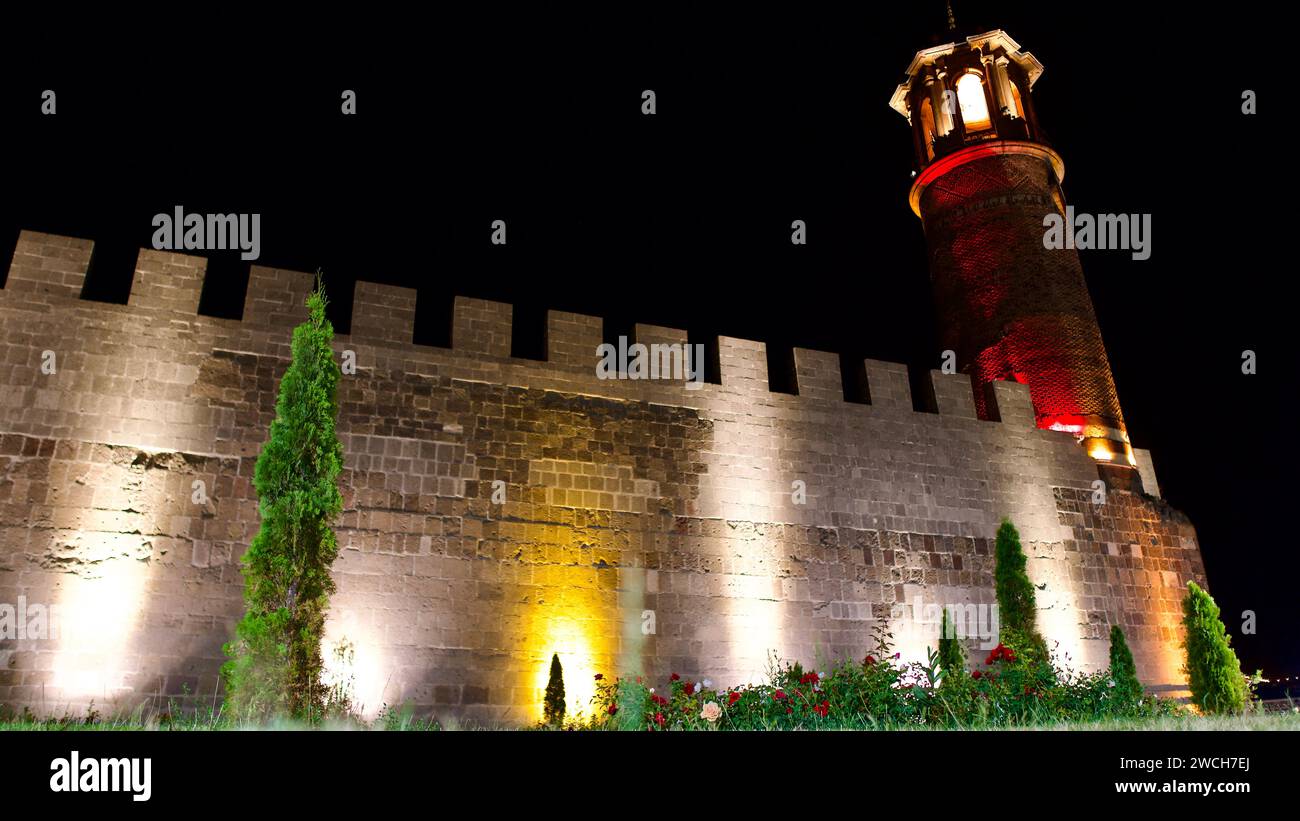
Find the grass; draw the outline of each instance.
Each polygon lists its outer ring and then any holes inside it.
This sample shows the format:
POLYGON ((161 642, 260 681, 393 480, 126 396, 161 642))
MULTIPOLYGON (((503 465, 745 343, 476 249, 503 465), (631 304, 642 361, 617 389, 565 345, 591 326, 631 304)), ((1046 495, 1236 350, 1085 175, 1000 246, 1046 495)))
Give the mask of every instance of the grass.
MULTIPOLYGON (((104 718, 91 711, 87 716, 40 719, 30 716, 0 721, 0 731, 147 731, 183 732, 228 731, 292 731, 309 730, 332 731, 383 730, 395 731, 488 730, 493 728, 452 719, 440 722, 435 719, 414 717, 409 710, 388 708, 372 721, 330 721, 315 725, 287 720, 266 724, 240 724, 217 715, 170 718, 166 714, 146 716, 138 714, 104 718)), ((1254 711, 1238 716, 1203 716, 1190 714, 1137 719, 1106 719, 1084 722, 1046 722, 1015 726, 993 726, 970 728, 975 730, 1088 731, 1180 731, 1203 732, 1242 731, 1300 731, 1300 707, 1286 711, 1254 711)), ((845 725, 806 728, 810 730, 869 731, 891 730, 930 732, 945 732, 945 728, 925 727, 878 727, 868 720, 845 725)))

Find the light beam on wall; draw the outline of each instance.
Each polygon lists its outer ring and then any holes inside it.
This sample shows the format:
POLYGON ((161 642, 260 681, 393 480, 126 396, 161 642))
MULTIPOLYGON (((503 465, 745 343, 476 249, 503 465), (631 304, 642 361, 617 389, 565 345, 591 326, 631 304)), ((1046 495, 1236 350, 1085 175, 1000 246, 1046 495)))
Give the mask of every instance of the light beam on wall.
MULTIPOLYGON (((69 706, 84 706, 93 700, 98 704, 112 704, 120 694, 133 689, 126 676, 136 671, 138 663, 132 659, 131 641, 138 628, 143 595, 149 572, 148 562, 128 559, 106 561, 95 577, 69 575, 62 578, 56 618, 59 632, 51 682, 59 697, 69 706)), ((88 539, 106 534, 87 534, 88 539)))

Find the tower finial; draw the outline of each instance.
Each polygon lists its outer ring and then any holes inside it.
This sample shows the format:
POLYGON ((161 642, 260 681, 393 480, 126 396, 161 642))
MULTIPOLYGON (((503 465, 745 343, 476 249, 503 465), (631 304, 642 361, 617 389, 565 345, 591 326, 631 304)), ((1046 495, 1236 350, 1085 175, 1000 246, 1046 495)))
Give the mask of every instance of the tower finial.
POLYGON ((949 31, 955 31, 956 27, 955 18, 952 6, 951 0, 946 1, 947 21, 947 26, 949 31))

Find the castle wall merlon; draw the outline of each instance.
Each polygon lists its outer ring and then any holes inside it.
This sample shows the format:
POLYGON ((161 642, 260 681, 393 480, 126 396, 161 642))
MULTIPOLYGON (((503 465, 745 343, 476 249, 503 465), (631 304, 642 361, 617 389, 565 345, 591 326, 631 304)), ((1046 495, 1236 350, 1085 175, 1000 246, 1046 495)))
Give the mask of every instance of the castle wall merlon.
POLYGON ((595 368, 597 359, 597 349, 603 342, 603 322, 601 318, 581 314, 550 310, 547 314, 547 358, 550 363, 584 367, 595 368))
POLYGON ((769 391, 765 343, 723 336, 718 336, 720 382, 727 390, 742 393, 767 395, 769 391))
POLYGON ((243 320, 248 323, 284 328, 292 328, 307 318, 305 301, 314 284, 314 276, 308 273, 253 265, 250 269, 250 274, 243 313, 243 320))
POLYGON ((632 343, 646 346, 652 367, 656 369, 656 381, 682 385, 690 375, 692 368, 702 368, 704 365, 689 348, 688 334, 687 330, 638 323, 634 326, 632 343))
POLYGON ((358 341, 397 344, 412 344, 414 336, 417 293, 416 289, 358 280, 355 284, 352 316, 351 339, 358 341))
POLYGON ((206 257, 149 249, 141 249, 138 255, 128 301, 130 307, 173 311, 197 314, 208 261, 206 257))
POLYGON ((1133 448, 1134 458, 1144 492, 1159 499, 1161 495, 1151 454, 1148 449, 1133 448))
POLYGON ((871 359, 864 359, 863 364, 867 379, 869 402, 873 407, 912 411, 912 401, 907 368, 904 364, 887 362, 871 359))
POLYGON ((685 330, 654 325, 637 323, 634 327, 634 342, 649 346, 653 344, 668 345, 685 345, 688 341, 688 332, 685 330))
POLYGON ((511 351, 513 306, 503 303, 457 296, 454 301, 452 346, 454 350, 498 357, 508 357, 511 351))
POLYGON ((1028 386, 1014 381, 993 381, 986 386, 987 404, 991 417, 1013 428, 1037 429, 1036 416, 1028 386))
POLYGON ((978 418, 975 408, 972 382, 968 374, 946 374, 939 370, 930 370, 929 377, 936 408, 940 415, 972 419, 978 418))
POLYGON ((843 401, 843 389, 838 355, 826 352, 801 348, 794 348, 793 353, 798 395, 821 401, 843 401))
POLYGON ((23 293, 80 298, 93 249, 93 241, 23 230, 17 241, 5 289, 23 293))

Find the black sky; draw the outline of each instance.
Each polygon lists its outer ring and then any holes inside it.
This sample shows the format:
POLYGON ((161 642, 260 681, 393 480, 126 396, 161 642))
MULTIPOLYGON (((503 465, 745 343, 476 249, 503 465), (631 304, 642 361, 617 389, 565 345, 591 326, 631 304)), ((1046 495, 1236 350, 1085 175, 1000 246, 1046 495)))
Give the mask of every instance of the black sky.
MULTIPOLYGON (((52 34, 12 20, 15 45, 0 57, 7 151, 0 216, 0 256, 7 256, 20 227, 90 237, 98 242, 88 296, 125 302, 136 249, 149 244, 152 215, 181 204, 190 212, 261 212, 264 264, 325 273, 338 329, 347 331, 352 280, 361 278, 419 288, 419 342, 446 345, 451 297, 460 294, 512 302, 523 334, 551 307, 604 316, 610 333, 641 321, 767 341, 776 361, 790 344, 933 367, 938 357, 921 225, 905 204, 913 162, 909 127, 886 103, 915 50, 935 43, 944 23, 942 2, 837 6, 743 7, 721 14, 596 11, 357 19, 350 15, 316 21, 155 21, 52 34), (59 92, 56 118, 36 113, 43 88, 59 92), (339 116, 339 92, 358 91, 358 117, 339 116), (509 245, 489 245, 489 223, 508 220, 509 245), (808 222, 809 245, 789 244, 792 219, 808 222), (658 114, 640 115, 641 90, 657 93, 658 114)), ((1066 196, 1080 212, 1153 214, 1153 257, 1135 262, 1124 252, 1085 252, 1083 260, 1133 441, 1152 450, 1163 492, 1198 528, 1211 584, 1246 668, 1300 675, 1300 622, 1292 593, 1300 569, 1291 522, 1296 441, 1286 421, 1297 407, 1289 282, 1295 208, 1277 195, 1294 190, 1284 120, 1291 98, 1265 46, 1289 28, 1274 8, 1234 4, 1213 13, 1131 3, 956 3, 958 22, 967 31, 1004 28, 1047 67, 1033 94, 1043 126, 1066 162, 1066 196), (1242 115, 1242 90, 1258 92, 1260 114, 1242 115), (1258 352, 1259 374, 1240 374, 1244 349, 1258 352), (1257 611, 1258 635, 1239 634, 1244 610, 1257 611)), ((237 317, 248 270, 229 254, 216 256, 202 307, 205 312, 237 317)))

